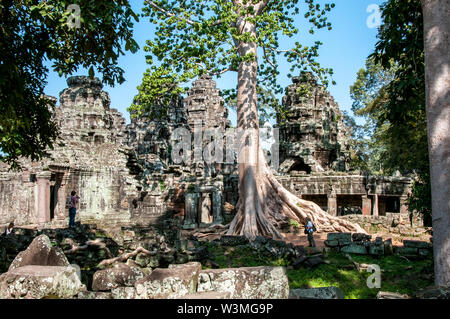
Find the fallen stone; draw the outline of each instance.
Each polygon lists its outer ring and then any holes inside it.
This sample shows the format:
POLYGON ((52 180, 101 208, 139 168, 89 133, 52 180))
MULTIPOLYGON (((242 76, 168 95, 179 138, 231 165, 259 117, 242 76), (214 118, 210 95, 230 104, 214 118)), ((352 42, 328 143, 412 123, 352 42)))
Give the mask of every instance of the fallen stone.
POLYGON ((338 241, 339 245, 347 245, 351 243, 352 241, 352 234, 350 233, 328 233, 327 236, 327 240, 331 241, 336 240, 338 241))
POLYGON ((352 244, 345 246, 341 248, 341 252, 345 253, 362 254, 368 254, 367 247, 361 244, 353 243, 352 244))
POLYGON ((139 299, 177 298, 197 291, 197 286, 199 274, 201 268, 201 264, 197 262, 189 262, 191 263, 176 265, 169 265, 168 269, 157 268, 148 276, 136 282, 134 286, 136 290, 136 298, 139 299))
POLYGON ((409 296, 405 294, 401 294, 397 293, 387 292, 379 291, 377 294, 376 299, 409 299, 409 296))
POLYGON ((384 245, 383 243, 373 242, 372 244, 371 242, 368 248, 368 253, 371 255, 376 256, 380 256, 384 255, 384 245))
POLYGON ((373 236, 362 233, 353 233, 352 236, 352 240, 355 242, 363 242, 370 241, 372 237, 373 236))
POLYGON ((77 296, 77 299, 112 299, 112 294, 109 292, 102 292, 84 291, 80 291, 77 296))
POLYGON ((418 248, 406 247, 395 247, 394 250, 395 253, 400 255, 407 256, 417 256, 418 254, 418 248))
POLYGON ((291 289, 290 292, 289 299, 343 299, 345 298, 344 294, 340 288, 336 287, 323 287, 319 288, 299 289, 291 289))
POLYGON ((450 287, 437 287, 431 286, 433 287, 428 287, 419 291, 416 295, 415 297, 421 299, 450 299, 450 287))
POLYGON ((140 279, 144 278, 144 274, 142 270, 138 268, 129 266, 123 263, 116 263, 110 268, 100 270, 94 273, 92 285, 92 291, 108 291, 114 288, 125 286, 132 286, 140 279))
POLYGON ((226 235, 222 235, 220 241, 223 246, 231 246, 244 245, 249 244, 249 240, 244 236, 236 236, 226 235))
MULTIPOLYGON (((43 266, 48 265, 48 258, 52 249, 52 246, 49 237, 45 235, 40 235, 34 239, 26 249, 18 254, 11 264, 8 271, 14 270, 13 269, 29 265, 41 265, 43 266)), ((56 256, 56 252, 52 255, 56 256)))
POLYGON ((292 262, 292 267, 295 269, 301 268, 299 267, 309 258, 306 256, 302 256, 300 257, 295 259, 293 263, 292 262))
POLYGON ((428 242, 411 240, 403 240, 403 243, 404 247, 417 248, 423 248, 421 249, 431 248, 431 246, 428 242))
POLYGON ((197 292, 204 292, 208 291, 221 292, 229 292, 232 299, 287 299, 289 295, 289 287, 285 267, 268 267, 262 266, 260 267, 252 267, 232 268, 220 269, 202 270, 199 275, 198 287, 197 292))
POLYGON ((384 246, 384 254, 387 255, 392 255, 394 252, 392 243, 392 239, 389 239, 385 240, 383 244, 384 246))
POLYGON ((324 243, 327 247, 331 247, 332 248, 337 247, 339 246, 339 242, 336 240, 325 240, 324 243))
POLYGON ((26 265, 26 266, 15 268, 0 276, 0 299, 31 299, 54 298, 59 298, 63 299, 70 298, 76 295, 85 288, 80 281, 73 267, 50 266, 34 265, 26 265))
POLYGON ((313 256, 311 257, 310 257, 303 263, 307 266, 312 268, 324 263, 324 261, 322 257, 320 256, 313 256))
POLYGON ((136 291, 134 287, 118 287, 111 290, 111 298, 114 299, 135 299, 136 295, 136 291))

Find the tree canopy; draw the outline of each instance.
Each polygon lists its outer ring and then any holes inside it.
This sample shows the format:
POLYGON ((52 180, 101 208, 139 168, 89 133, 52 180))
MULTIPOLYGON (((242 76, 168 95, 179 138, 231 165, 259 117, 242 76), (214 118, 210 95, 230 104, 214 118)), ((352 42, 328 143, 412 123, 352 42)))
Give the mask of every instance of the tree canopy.
POLYGON ((45 150, 51 147, 58 134, 57 129, 52 120, 52 102, 43 95, 48 71, 44 61, 51 61, 53 70, 65 76, 74 72, 80 67, 89 68, 89 73, 92 78, 96 68, 103 76, 103 82, 111 85, 124 82, 124 71, 117 64, 118 59, 126 50, 134 52, 139 48, 133 37, 133 21, 138 21, 137 15, 132 11, 128 0, 110 1, 100 1, 80 0, 76 1, 50 0, 46 1, 28 0, 17 1, 13 0, 5 0, 0 3, 0 90, 0 160, 17 168, 19 158, 28 157, 36 161, 46 154, 45 150))
MULTIPOLYGON (((229 71, 238 71, 239 62, 251 60, 255 58, 251 53, 243 55, 239 53, 239 43, 254 41, 259 48, 258 79, 259 104, 275 107, 273 94, 282 93, 283 89, 277 84, 278 68, 277 56, 282 55, 287 62, 291 64, 291 74, 303 70, 311 70, 327 84, 332 70, 327 68, 322 68, 316 60, 321 42, 317 41, 311 46, 304 46, 298 41, 294 41, 293 47, 280 49, 279 44, 280 37, 285 36, 292 38, 298 34, 299 30, 296 26, 294 17, 300 14, 301 1, 297 0, 264 1, 248 0, 243 1, 217 0, 206 1, 192 0, 177 1, 173 0, 165 1, 147 1, 144 13, 156 27, 155 38, 147 41, 144 51, 148 52, 147 63, 151 66, 145 73, 139 92, 129 110, 135 114, 147 111, 156 105, 155 101, 168 101, 175 95, 186 92, 182 85, 197 77, 205 74, 218 77, 229 71), (256 24, 257 36, 253 38, 250 33, 239 30, 238 23, 240 19, 256 24)), ((331 24, 327 19, 326 14, 335 4, 316 4, 314 0, 305 0, 303 16, 311 23, 309 32, 313 34, 316 29, 326 28, 331 29, 331 24)), ((222 91, 228 105, 232 104, 236 97, 236 89, 222 91)))

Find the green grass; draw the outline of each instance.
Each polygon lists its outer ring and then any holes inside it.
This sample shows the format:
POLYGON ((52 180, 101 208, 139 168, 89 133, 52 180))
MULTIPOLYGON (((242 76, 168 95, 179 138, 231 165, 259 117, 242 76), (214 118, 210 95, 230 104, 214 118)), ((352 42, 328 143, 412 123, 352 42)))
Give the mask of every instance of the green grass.
MULTIPOLYGON (((378 264, 381 269, 381 289, 375 288, 371 289, 367 287, 367 280, 371 273, 365 271, 359 272, 343 254, 330 252, 325 259, 330 264, 322 264, 312 269, 308 268, 292 269, 287 270, 290 288, 309 288, 333 286, 340 288, 347 299, 374 299, 379 291, 395 292, 412 296, 420 289, 433 285, 433 263, 432 258, 408 261, 396 255, 377 258, 368 256, 352 255, 352 260, 360 264, 378 264)), ((247 247, 227 247, 208 245, 212 260, 219 264, 220 268, 262 266, 288 266, 292 261, 279 258, 275 258, 267 252, 260 252, 247 247)))

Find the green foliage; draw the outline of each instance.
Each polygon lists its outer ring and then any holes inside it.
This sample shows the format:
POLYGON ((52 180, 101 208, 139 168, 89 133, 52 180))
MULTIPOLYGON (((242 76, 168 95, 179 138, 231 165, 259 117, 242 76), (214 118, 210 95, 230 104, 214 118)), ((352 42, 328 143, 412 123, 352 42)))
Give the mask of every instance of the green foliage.
POLYGON ((359 141, 353 145, 354 153, 358 154, 353 163, 359 168, 366 170, 373 174, 390 174, 397 170, 403 173, 417 173, 419 179, 414 183, 412 196, 408 202, 409 210, 419 212, 428 218, 431 213, 431 198, 429 172, 429 165, 425 100, 425 78, 423 32, 423 20, 420 0, 390 0, 385 2, 381 9, 384 23, 379 29, 378 38, 374 53, 366 60, 366 68, 359 71, 355 82, 350 89, 353 102, 352 109, 357 116, 363 116, 367 122, 362 126, 350 123, 359 141))
POLYGON ((49 70, 43 65, 46 59, 53 62, 52 68, 62 76, 73 73, 81 66, 86 68, 90 67, 89 74, 94 77, 94 67, 103 75, 103 81, 111 85, 117 82, 122 83, 124 79, 122 69, 116 66, 119 56, 123 54, 122 46, 125 42, 125 49, 135 53, 139 46, 132 38, 132 20, 139 20, 133 12, 127 0, 101 2, 86 0, 73 1, 53 0, 43 1, 29 0, 19 1, 7 0, 0 3, 0 50, 1 54, 0 73, 0 111, 2 115, 0 122, 0 160, 8 163, 14 168, 19 167, 18 158, 29 157, 33 160, 38 160, 47 154, 44 150, 51 147, 57 136, 56 124, 52 122, 52 103, 42 96, 49 70), (80 28, 74 27, 67 22, 72 22, 72 12, 66 9, 72 3, 80 6, 80 28))
MULTIPOLYGON (((151 111, 161 106, 161 101, 170 101, 172 97, 186 91, 182 86, 197 77, 204 75, 219 77, 227 71, 237 71, 240 62, 256 60, 256 56, 244 52, 241 48, 250 43, 256 44, 260 49, 262 54, 258 60, 258 94, 260 110, 275 109, 278 104, 274 95, 283 91, 276 81, 278 74, 277 56, 283 55, 285 60, 291 64, 291 73, 300 70, 309 70, 317 74, 324 83, 328 83, 328 75, 332 74, 332 70, 321 67, 317 60, 320 41, 309 47, 303 46, 297 41, 292 48, 284 50, 279 49, 279 36, 295 37, 299 31, 294 24, 294 17, 300 13, 300 0, 257 1, 253 0, 232 1, 224 0, 212 0, 208 1, 192 0, 179 1, 175 0, 161 0, 159 1, 147 1, 144 13, 156 27, 155 38, 147 41, 144 50, 148 52, 147 61, 150 67, 144 75, 143 82, 130 111, 139 113, 151 111), (241 29, 240 25, 243 20, 256 25, 257 33, 255 35, 241 29)), ((305 0, 306 10, 304 16, 311 24, 310 33, 317 29, 326 28, 331 29, 331 24, 327 21, 326 14, 335 4, 315 4, 315 0, 305 0)), ((235 105, 236 89, 222 91, 227 105, 235 105)), ((263 119, 274 115, 270 112, 261 112, 263 119)))
MULTIPOLYGON (((287 269, 287 274, 290 288, 309 288, 335 286, 341 288, 347 299, 374 299, 379 290, 413 295, 421 288, 433 285, 433 261, 431 257, 427 259, 407 261, 396 255, 379 258, 369 256, 351 255, 354 261, 361 264, 378 264, 382 271, 380 289, 371 289, 367 287, 367 280, 371 273, 367 272, 359 272, 349 260, 341 253, 330 252, 326 258, 329 263, 320 265, 314 268, 287 269)), ((208 250, 211 254, 210 259, 219 264, 220 268, 267 266, 281 266, 288 267, 292 261, 276 257, 264 250, 258 251, 245 246, 228 247, 212 245, 207 243, 208 250)))

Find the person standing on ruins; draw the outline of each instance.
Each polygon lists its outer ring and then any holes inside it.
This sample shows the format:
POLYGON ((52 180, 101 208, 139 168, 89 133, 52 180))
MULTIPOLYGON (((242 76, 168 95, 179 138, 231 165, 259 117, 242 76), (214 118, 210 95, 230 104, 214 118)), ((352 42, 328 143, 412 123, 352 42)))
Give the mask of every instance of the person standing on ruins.
POLYGON ((75 227, 75 220, 77 205, 79 201, 80 197, 76 195, 76 191, 72 191, 71 194, 71 206, 69 209, 69 226, 70 228, 75 227))
POLYGON ((14 225, 15 227, 14 222, 11 222, 7 227, 5 230, 4 235, 8 235, 12 233, 13 233, 14 225))
POLYGON ((316 229, 310 218, 307 218, 307 222, 305 226, 305 232, 308 236, 309 246, 312 247, 316 247, 314 238, 313 233, 316 229))

